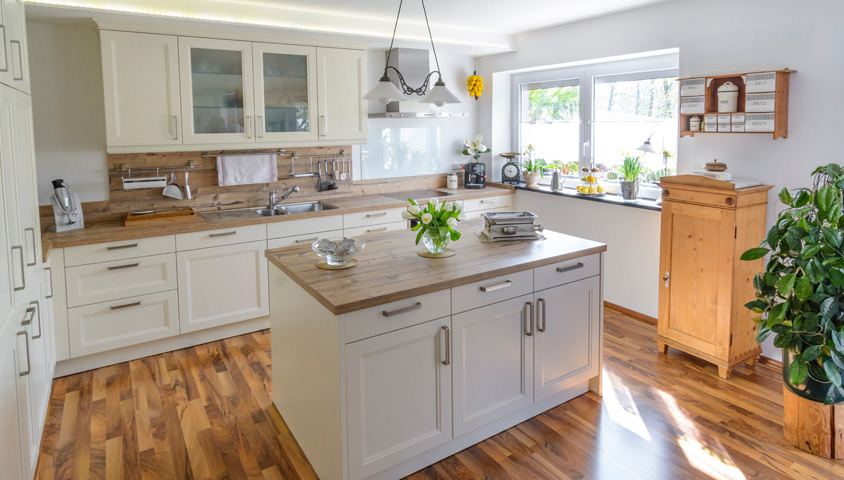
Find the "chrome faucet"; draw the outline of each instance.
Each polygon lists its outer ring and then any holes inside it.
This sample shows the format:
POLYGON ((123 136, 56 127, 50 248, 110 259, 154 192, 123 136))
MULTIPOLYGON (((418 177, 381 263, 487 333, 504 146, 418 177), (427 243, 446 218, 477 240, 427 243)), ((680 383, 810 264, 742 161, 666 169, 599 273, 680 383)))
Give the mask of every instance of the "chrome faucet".
POLYGON ((276 200, 276 195, 278 192, 274 190, 269 192, 269 201, 268 208, 271 209, 275 208, 277 205, 294 193, 299 192, 299 186, 294 186, 288 190, 284 193, 276 200))

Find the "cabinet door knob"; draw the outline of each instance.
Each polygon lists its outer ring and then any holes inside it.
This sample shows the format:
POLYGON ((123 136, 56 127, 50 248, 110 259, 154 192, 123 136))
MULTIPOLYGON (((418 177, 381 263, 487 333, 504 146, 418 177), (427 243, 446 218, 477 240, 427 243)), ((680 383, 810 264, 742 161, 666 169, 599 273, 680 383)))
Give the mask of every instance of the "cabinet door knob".
POLYGON ((670 272, 666 270, 665 275, 663 278, 665 288, 669 288, 670 276, 670 272))

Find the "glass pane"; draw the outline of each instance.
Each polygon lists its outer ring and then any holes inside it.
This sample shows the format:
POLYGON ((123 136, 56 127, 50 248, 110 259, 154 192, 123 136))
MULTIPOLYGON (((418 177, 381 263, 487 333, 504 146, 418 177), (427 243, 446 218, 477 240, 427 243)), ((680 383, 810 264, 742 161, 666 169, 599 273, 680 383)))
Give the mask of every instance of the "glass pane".
POLYGON ((641 80, 604 82, 596 82, 594 108, 594 163, 605 172, 616 170, 621 163, 623 154, 640 155, 646 169, 643 175, 647 181, 655 181, 667 168, 670 173, 676 172, 676 158, 678 135, 677 105, 679 87, 676 78, 654 78, 641 80), (655 153, 646 153, 636 150, 650 136, 655 153), (669 154, 666 164, 661 153, 664 148, 669 154))
POLYGON ((443 171, 441 164, 440 151, 441 138, 439 128, 434 127, 422 128, 369 128, 367 144, 361 148, 361 171, 362 179, 372 179, 398 177, 439 173, 443 171))
POLYGON ((263 53, 264 100, 266 132, 309 132, 307 61, 307 55, 299 55, 268 53, 263 53))
MULTIPOLYGON (((580 85, 542 87, 541 85, 522 86, 521 92, 519 128, 520 140, 520 152, 525 152, 529 144, 536 150, 535 158, 543 158, 548 164, 559 162, 564 165, 571 165, 576 168, 579 156, 580 130, 580 85)), ((546 175, 546 179, 551 177, 546 175)))
POLYGON ((242 54, 240 51, 191 48, 191 62, 194 120, 194 134, 239 133, 244 132, 242 54))

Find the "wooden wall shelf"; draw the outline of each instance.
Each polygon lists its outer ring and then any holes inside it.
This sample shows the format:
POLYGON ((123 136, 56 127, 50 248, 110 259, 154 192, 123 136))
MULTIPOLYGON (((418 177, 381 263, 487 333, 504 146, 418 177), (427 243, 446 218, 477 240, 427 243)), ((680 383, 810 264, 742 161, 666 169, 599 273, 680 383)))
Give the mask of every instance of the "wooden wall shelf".
POLYGON ((773 139, 788 137, 788 107, 789 77, 795 70, 784 69, 759 72, 752 72, 722 75, 690 77, 677 79, 681 82, 681 105, 684 98, 696 96, 704 97, 704 113, 679 113, 679 124, 680 137, 702 134, 763 134, 772 135, 773 139), (718 88, 727 82, 731 82, 738 87, 738 94, 737 111, 731 115, 754 116, 758 114, 767 115, 773 115, 773 128, 767 131, 746 131, 747 126, 754 121, 761 121, 756 119, 746 119, 744 123, 739 123, 741 131, 736 130, 732 122, 724 128, 721 123, 717 125, 717 131, 705 131, 705 115, 718 115, 718 88), (748 94, 774 94, 773 107, 759 110, 748 105, 748 94), (754 89, 752 85, 748 93, 748 85, 748 76, 755 76, 762 74, 775 74, 775 85, 769 88, 754 89), (703 79, 705 87, 703 93, 691 94, 683 94, 683 81, 703 79), (691 131, 690 122, 697 115, 702 121, 701 131, 691 131))

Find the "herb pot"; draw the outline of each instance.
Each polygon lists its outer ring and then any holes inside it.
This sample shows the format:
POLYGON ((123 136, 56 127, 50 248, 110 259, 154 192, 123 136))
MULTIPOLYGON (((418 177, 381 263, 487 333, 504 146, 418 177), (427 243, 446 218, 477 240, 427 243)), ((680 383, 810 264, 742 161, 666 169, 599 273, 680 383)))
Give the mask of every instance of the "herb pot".
POLYGON ((439 229, 435 228, 429 228, 423 233, 422 238, 423 244, 429 252, 434 255, 440 255, 444 253, 450 240, 450 236, 447 231, 445 234, 441 234, 439 229))
POLYGON ((538 183, 540 179, 540 172, 537 171, 533 172, 529 172, 525 171, 524 174, 526 186, 528 188, 538 188, 538 183))
POLYGON ((828 395, 832 395, 830 403, 835 404, 844 402, 844 396, 842 396, 839 390, 834 387, 832 383, 824 379, 820 380, 812 375, 819 375, 810 368, 808 377, 803 383, 796 385, 791 384, 790 380, 791 364, 794 359, 794 353, 788 349, 783 349, 783 375, 784 383, 787 388, 797 395, 817 402, 824 403, 828 395))
POLYGON ((620 181, 620 190, 622 198, 626 200, 633 200, 637 199, 639 190, 639 183, 638 179, 633 181, 620 181))

